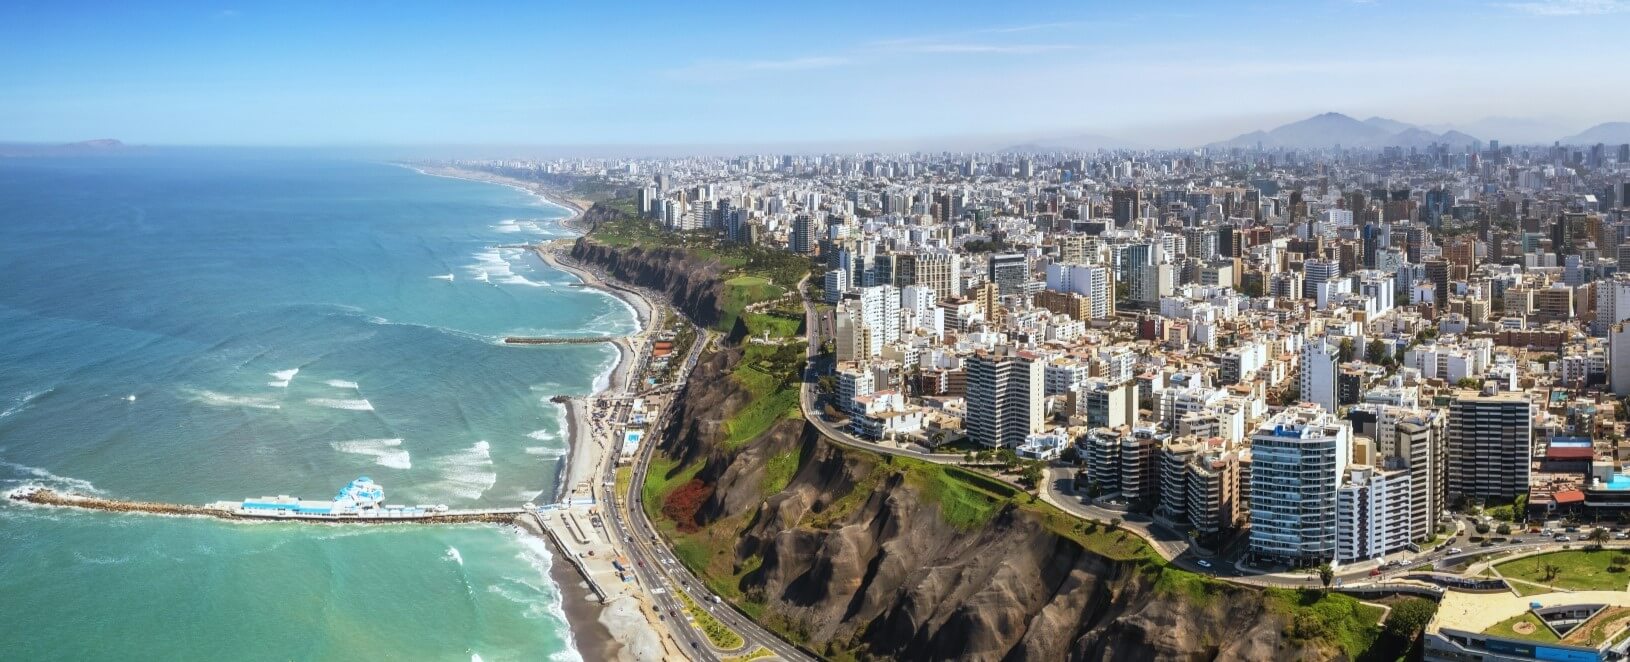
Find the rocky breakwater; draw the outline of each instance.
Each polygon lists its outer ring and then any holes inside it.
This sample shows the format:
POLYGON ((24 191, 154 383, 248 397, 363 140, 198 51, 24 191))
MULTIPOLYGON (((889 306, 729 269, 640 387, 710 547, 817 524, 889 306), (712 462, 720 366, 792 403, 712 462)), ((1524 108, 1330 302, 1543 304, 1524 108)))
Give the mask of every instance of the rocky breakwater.
POLYGON ((617 247, 595 241, 591 235, 576 240, 571 249, 570 255, 580 262, 597 266, 608 275, 621 281, 666 296, 669 303, 700 326, 711 327, 717 325, 722 317, 721 305, 723 286, 719 277, 725 268, 717 262, 699 260, 682 248, 617 247))
POLYGON ((336 518, 288 518, 242 515, 222 508, 172 503, 121 500, 59 492, 46 488, 20 488, 7 494, 11 500, 43 506, 64 507, 119 513, 183 516, 199 516, 238 520, 265 521, 269 520, 320 523, 388 524, 394 523, 441 524, 481 523, 513 524, 520 513, 520 509, 496 509, 488 511, 459 511, 427 514, 421 517, 399 518, 344 517, 336 518))
POLYGON ((1351 654, 1334 638, 1303 620, 1313 594, 1273 593, 1217 582, 1168 567, 1131 536, 1045 510, 1028 496, 974 475, 921 462, 884 456, 832 443, 800 418, 787 416, 747 443, 731 444, 726 420, 751 400, 729 375, 741 353, 727 348, 704 361, 680 398, 659 451, 669 469, 660 477, 675 485, 657 507, 688 547, 709 550, 703 578, 761 623, 815 651, 834 657, 919 659, 1062 660, 1342 659, 1351 654))

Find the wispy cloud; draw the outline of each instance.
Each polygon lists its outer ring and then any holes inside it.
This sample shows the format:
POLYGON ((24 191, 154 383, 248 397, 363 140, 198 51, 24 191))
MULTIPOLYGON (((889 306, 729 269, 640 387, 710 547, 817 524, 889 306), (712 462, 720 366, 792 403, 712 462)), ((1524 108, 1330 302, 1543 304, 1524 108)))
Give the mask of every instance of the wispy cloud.
POLYGON ((854 63, 851 58, 839 56, 810 56, 784 59, 734 60, 711 59, 698 61, 687 66, 667 71, 668 77, 681 80, 710 81, 734 80, 760 74, 815 70, 844 66, 854 63))
POLYGON ((932 53, 995 54, 1027 54, 1071 50, 1078 47, 1068 44, 1014 44, 1010 45, 975 43, 921 43, 903 44, 887 48, 895 52, 932 53))
POLYGON ((1623 0, 1534 0, 1536 1, 1503 3, 1498 5, 1515 11, 1538 16, 1575 16, 1611 14, 1630 11, 1630 2, 1623 0))

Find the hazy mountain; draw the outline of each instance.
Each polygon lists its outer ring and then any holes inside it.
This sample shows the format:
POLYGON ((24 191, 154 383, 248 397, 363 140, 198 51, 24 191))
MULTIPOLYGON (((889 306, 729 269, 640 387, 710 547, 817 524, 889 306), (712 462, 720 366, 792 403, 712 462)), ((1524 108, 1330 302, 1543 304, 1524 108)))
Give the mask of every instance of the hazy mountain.
POLYGON ((1253 147, 1259 144, 1266 148, 1285 148, 1308 149, 1334 147, 1375 148, 1387 146, 1414 147, 1426 147, 1436 143, 1460 146, 1477 140, 1471 136, 1457 132, 1442 134, 1391 119, 1376 117, 1361 121, 1340 113, 1330 112, 1268 130, 1251 132, 1209 146, 1216 147, 1253 147))
POLYGON ((1448 124, 1422 125, 1422 128, 1434 131, 1458 131, 1489 140, 1497 140, 1504 144, 1549 144, 1559 136, 1568 134, 1577 127, 1548 119, 1504 117, 1488 117, 1470 122, 1448 124))
POLYGON ((104 138, 64 144, 20 143, 0 144, 0 156, 50 156, 118 152, 133 149, 116 139, 104 138))
POLYGON ((1560 142, 1564 144, 1581 145, 1591 145, 1599 143, 1616 144, 1630 143, 1630 122, 1606 122, 1592 127, 1574 135, 1561 138, 1560 142))
POLYGON ((1080 134, 1071 136, 1039 138, 1010 146, 999 151, 1014 153, 1075 152, 1090 152, 1100 150, 1132 149, 1139 146, 1127 141, 1112 137, 1094 134, 1080 134))
POLYGON ((1372 117, 1363 121, 1364 123, 1375 127, 1389 133, 1396 134, 1415 127, 1416 126, 1390 119, 1378 117, 1372 117))

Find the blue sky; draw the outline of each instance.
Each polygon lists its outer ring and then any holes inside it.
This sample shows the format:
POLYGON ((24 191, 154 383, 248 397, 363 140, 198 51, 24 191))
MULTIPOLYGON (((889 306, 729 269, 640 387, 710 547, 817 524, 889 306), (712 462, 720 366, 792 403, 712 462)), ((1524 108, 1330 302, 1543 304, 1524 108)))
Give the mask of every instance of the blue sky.
POLYGON ((0 4, 0 141, 65 141, 107 136, 144 144, 304 145, 357 144, 729 144, 932 140, 952 137, 1108 134, 1151 144, 1193 144, 1329 110, 1422 123, 1463 123, 1491 116, 1540 118, 1571 131, 1606 120, 1630 120, 1630 0, 1192 2, 962 2, 684 3, 442 3, 374 2, 252 4, 163 2, 93 4, 12 0, 0 4))

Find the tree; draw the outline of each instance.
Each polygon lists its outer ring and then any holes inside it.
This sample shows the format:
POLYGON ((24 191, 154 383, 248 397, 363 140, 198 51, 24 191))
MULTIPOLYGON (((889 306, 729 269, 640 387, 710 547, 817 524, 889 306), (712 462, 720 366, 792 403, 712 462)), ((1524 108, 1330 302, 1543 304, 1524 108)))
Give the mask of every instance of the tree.
POLYGON ((1009 448, 1004 447, 996 451, 996 459, 1004 469, 1010 469, 1018 464, 1019 459, 1015 451, 1009 448))
POLYGON ((1511 534, 1512 529, 1510 525, 1506 523, 1501 523, 1496 529, 1496 533, 1502 536, 1506 536, 1511 534))
POLYGON ((1596 527, 1588 534, 1588 540, 1592 542, 1594 547, 1600 548, 1611 538, 1610 533, 1606 528, 1596 527))
POLYGON ((1036 461, 1027 463, 1022 469, 1020 475, 1020 482, 1029 487, 1034 488, 1039 485, 1042 479, 1043 471, 1043 462, 1036 461))
POLYGON ((1490 527, 1487 523, 1479 522, 1475 527, 1476 532, 1480 534, 1486 534, 1490 532, 1490 527))
POLYGON ((1117 531, 1123 522, 1122 518, 1118 517, 1114 517, 1109 521, 1108 526, 1109 531, 1117 531))
POLYGON ((832 375, 822 375, 817 380, 817 385, 818 389, 821 393, 828 394, 834 393, 836 389, 836 378, 832 375))
POLYGON ((1353 361, 1355 349, 1353 340, 1344 336, 1339 343, 1338 352, 1338 362, 1343 363, 1347 363, 1353 361))
POLYGON ((1540 570, 1542 582, 1548 583, 1556 579, 1561 574, 1561 568, 1557 565, 1548 561, 1541 563, 1538 569, 1540 570))
POLYGON ((1423 632, 1427 624, 1432 620, 1437 610, 1437 604, 1433 601, 1420 598, 1407 598, 1393 607, 1386 620, 1384 627, 1388 633, 1408 641, 1412 641, 1423 632))
POLYGON ((1388 358, 1385 344, 1378 339, 1372 339, 1366 344, 1365 355, 1365 361, 1375 364, 1381 364, 1388 358))
POLYGON ((1335 572, 1329 563, 1322 563, 1316 568, 1316 572, 1320 580, 1324 587, 1329 588, 1334 580, 1335 572))

